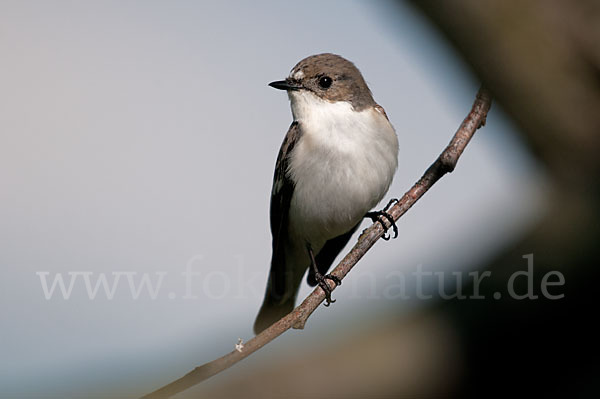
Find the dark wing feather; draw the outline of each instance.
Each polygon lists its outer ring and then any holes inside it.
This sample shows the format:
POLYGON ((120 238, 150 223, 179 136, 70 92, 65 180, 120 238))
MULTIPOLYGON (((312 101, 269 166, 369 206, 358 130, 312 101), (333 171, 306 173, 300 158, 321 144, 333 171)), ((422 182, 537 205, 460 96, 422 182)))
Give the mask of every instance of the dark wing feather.
POLYGON ((285 253, 286 241, 288 238, 288 221, 290 204, 294 189, 294 184, 288 175, 288 171, 291 153, 300 136, 300 130, 297 122, 293 122, 290 127, 283 142, 277 159, 273 182, 270 210, 270 217, 272 237, 272 245, 273 253, 271 262, 270 279, 270 295, 275 299, 281 298, 286 290, 285 267, 285 253))
MULTIPOLYGON (((331 266, 336 257, 347 244, 353 234, 361 224, 359 223, 346 233, 327 241, 324 246, 316 256, 315 261, 320 274, 325 275, 331 266)), ((312 268, 309 268, 309 273, 307 277, 307 283, 311 286, 315 286, 317 283, 312 268)))

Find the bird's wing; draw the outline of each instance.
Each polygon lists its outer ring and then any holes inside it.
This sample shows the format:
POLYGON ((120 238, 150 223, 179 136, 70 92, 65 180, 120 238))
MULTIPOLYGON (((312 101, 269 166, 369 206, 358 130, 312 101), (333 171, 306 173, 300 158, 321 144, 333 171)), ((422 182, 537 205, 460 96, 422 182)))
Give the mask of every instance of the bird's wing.
POLYGON ((282 144, 277 160, 274 174, 270 210, 270 217, 272 237, 272 245, 273 253, 271 263, 269 290, 273 299, 281 298, 287 289, 286 284, 285 252, 286 242, 288 239, 288 232, 289 210, 294 188, 294 184, 288 175, 290 158, 293 148, 298 141, 301 131, 297 122, 293 122, 290 127, 282 144))

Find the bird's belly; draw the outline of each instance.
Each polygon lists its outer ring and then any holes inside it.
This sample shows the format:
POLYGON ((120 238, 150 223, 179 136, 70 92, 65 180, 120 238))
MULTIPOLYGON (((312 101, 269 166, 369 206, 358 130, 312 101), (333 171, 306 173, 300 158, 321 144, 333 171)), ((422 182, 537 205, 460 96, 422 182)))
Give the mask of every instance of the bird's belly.
POLYGON ((354 227, 384 196, 391 182, 394 170, 388 167, 379 167, 370 163, 378 161, 358 156, 350 157, 338 154, 332 156, 327 162, 304 165, 300 173, 296 173, 296 184, 290 208, 290 224, 296 233, 300 234, 304 240, 315 244, 326 241, 345 233, 354 227))
POLYGON ((383 114, 372 108, 357 112, 344 102, 329 103, 323 102, 318 110, 312 109, 299 122, 302 134, 294 148, 287 174, 294 183, 294 190, 290 204, 289 223, 291 235, 308 242, 315 246, 349 231, 383 198, 390 185, 397 166, 398 144, 397 137, 391 125, 383 114))

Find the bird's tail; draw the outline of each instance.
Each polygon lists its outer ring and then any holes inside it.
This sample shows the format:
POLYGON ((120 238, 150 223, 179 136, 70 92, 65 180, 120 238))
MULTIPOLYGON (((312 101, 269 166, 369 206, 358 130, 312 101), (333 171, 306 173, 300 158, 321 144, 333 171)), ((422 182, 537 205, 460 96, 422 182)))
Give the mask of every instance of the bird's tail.
POLYGON ((295 297, 293 296, 283 301, 277 300, 271 295, 268 292, 265 298, 254 324, 254 330, 255 334, 258 334, 289 313, 293 310, 295 302, 295 297))
POLYGON ((279 247, 274 249, 264 300, 255 322, 254 327, 254 332, 258 334, 289 313, 293 310, 296 298, 304 275, 309 264, 309 259, 302 248, 279 247))

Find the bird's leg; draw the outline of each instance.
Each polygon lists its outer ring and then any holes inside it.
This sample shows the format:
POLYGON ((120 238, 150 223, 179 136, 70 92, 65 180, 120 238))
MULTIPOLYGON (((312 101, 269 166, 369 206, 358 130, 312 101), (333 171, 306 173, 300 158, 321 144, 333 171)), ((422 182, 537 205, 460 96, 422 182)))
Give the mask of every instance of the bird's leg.
POLYGON ((324 292, 326 297, 325 306, 329 306, 331 302, 332 304, 335 300, 331 298, 331 294, 332 290, 326 282, 327 279, 332 280, 337 286, 341 285, 341 280, 337 277, 333 275, 329 274, 323 275, 319 272, 317 267, 314 254, 311 247, 310 243, 306 243, 307 249, 311 262, 311 267, 314 273, 315 279, 324 292))
POLYGON ((393 218, 387 211, 392 205, 398 202, 398 199, 392 198, 388 203, 381 211, 373 211, 369 212, 364 216, 371 219, 374 223, 379 222, 382 226, 384 230, 384 234, 382 238, 387 241, 392 237, 387 233, 388 228, 384 222, 382 218, 385 218, 390 224, 393 229, 394 234, 393 238, 397 238, 398 234, 398 229, 393 218))

